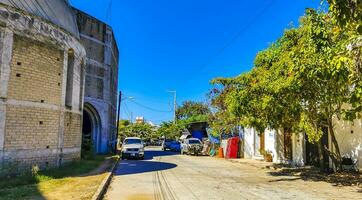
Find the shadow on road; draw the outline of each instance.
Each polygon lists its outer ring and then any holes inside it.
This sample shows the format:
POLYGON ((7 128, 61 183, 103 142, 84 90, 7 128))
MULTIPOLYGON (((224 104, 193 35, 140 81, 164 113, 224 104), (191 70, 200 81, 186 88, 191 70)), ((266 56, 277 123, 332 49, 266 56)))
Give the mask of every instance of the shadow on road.
POLYGON ((147 151, 146 149, 145 154, 145 159, 143 160, 125 160, 121 161, 115 173, 115 176, 118 176, 145 173, 148 172, 161 171, 174 168, 178 166, 176 164, 158 161, 150 161, 155 157, 170 156, 179 154, 179 153, 167 151, 163 151, 155 150, 147 151))
POLYGON ((146 150, 145 152, 145 156, 144 160, 151 160, 155 157, 169 156, 181 154, 178 152, 167 151, 157 150, 146 150))
POLYGON ((281 179, 274 180, 269 182, 286 181, 294 181, 299 180, 319 182, 325 182, 330 183, 334 186, 357 186, 362 184, 362 175, 357 173, 349 173, 345 172, 337 173, 329 173, 321 172, 319 169, 315 168, 286 168, 281 170, 273 172, 267 172, 271 175, 277 177, 281 177, 281 179), (286 178, 283 176, 291 176, 296 178, 286 178))

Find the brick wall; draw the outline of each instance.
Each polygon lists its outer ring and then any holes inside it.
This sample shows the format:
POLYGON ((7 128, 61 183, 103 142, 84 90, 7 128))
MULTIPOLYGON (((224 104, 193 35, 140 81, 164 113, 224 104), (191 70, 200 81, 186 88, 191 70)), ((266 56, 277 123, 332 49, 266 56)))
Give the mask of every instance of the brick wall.
POLYGON ((60 105, 61 101, 63 59, 63 52, 53 47, 45 45, 45 44, 33 41, 30 39, 14 36, 13 55, 11 65, 11 72, 8 91, 8 98, 13 99, 37 102, 42 102, 50 104, 60 105))
POLYGON ((15 106, 7 105, 6 116, 5 141, 5 150, 20 149, 53 149, 57 148, 58 141, 59 123, 59 115, 60 111, 55 111, 46 109, 26 107, 15 106))
POLYGON ((82 138, 80 133, 81 131, 81 115, 72 113, 71 112, 67 112, 65 113, 64 124, 64 134, 63 147, 66 148, 70 148, 79 147, 80 149, 81 144, 81 140, 82 138))
MULTIPOLYGON (((19 171, 28 169, 33 165, 37 165, 42 168, 58 166, 60 159, 62 163, 74 160, 80 158, 81 136, 81 113, 78 108, 71 110, 65 109, 64 104, 65 93, 63 92, 65 82, 64 65, 64 51, 60 50, 56 47, 35 41, 31 39, 14 35, 10 77, 8 84, 8 93, 5 106, 6 110, 5 123, 5 128, 3 156, 4 166, 13 166, 19 171)), ((72 81, 75 87, 80 87, 80 65, 76 64, 72 81)), ((78 101, 80 97, 73 100, 78 101)))

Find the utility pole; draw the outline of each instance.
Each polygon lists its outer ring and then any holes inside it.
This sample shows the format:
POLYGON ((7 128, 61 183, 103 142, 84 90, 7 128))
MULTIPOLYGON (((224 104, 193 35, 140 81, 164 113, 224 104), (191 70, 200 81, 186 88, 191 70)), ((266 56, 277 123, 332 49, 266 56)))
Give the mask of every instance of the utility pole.
POLYGON ((176 118, 177 101, 177 91, 167 91, 167 92, 175 94, 174 95, 174 101, 173 105, 174 109, 173 107, 174 113, 174 122, 175 124, 177 119, 176 118))
POLYGON ((116 139, 114 150, 115 153, 117 153, 118 139, 119 124, 120 116, 120 109, 122 98, 122 91, 119 91, 119 95, 118 106, 117 121, 116 136, 115 141, 116 139))

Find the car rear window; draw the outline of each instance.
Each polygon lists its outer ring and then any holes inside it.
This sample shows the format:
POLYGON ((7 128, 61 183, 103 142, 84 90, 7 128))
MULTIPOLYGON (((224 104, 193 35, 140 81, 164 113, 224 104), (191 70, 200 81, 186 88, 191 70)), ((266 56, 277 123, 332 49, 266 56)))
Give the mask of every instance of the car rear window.
POLYGON ((127 144, 141 144, 142 143, 140 139, 126 139, 124 143, 127 144))

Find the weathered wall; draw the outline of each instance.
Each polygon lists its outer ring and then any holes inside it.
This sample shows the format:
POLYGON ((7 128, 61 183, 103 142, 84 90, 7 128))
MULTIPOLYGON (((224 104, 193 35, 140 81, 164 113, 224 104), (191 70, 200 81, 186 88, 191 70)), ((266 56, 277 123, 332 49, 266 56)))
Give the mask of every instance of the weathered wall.
POLYGON ((8 5, 12 7, 20 9, 39 17, 47 20, 59 26, 73 34, 74 36, 78 37, 78 30, 76 25, 76 21, 71 9, 67 1, 68 0, 10 0, 0 0, 0 3, 8 5))
MULTIPOLYGON (((361 170, 362 168, 362 120, 360 119, 352 121, 354 122, 339 120, 335 119, 334 122, 336 139, 337 139, 340 149, 341 155, 344 156, 352 157, 354 159, 358 161, 358 166, 361 170)), ((335 150, 330 139, 332 137, 329 137, 330 142, 329 140, 330 149, 335 150)))
POLYGON ((273 157, 273 162, 276 163, 279 161, 279 158, 277 150, 277 131, 273 129, 266 129, 265 132, 264 136, 265 138, 265 151, 271 152, 271 153, 273 157))
POLYGON ((12 99, 36 102, 42 102, 56 105, 60 105, 61 101, 61 91, 63 63, 63 52, 60 50, 46 44, 37 42, 33 40, 15 35, 14 37, 12 57, 11 68, 11 73, 8 88, 8 99, 12 99))
POLYGON ((94 126, 101 127, 101 131, 92 133, 93 141, 96 148, 96 152, 101 153, 105 153, 111 151, 111 145, 115 144, 116 126, 117 91, 118 73, 118 59, 119 55, 117 45, 111 27, 104 23, 76 9, 75 8, 81 41, 85 48, 87 53, 86 79, 85 90, 85 102, 92 106, 95 110, 95 114, 100 116, 99 124, 94 126))
POLYGON ((76 38, 72 35, 58 27, 33 16, 0 5, 0 107, 0 169, 11 170, 19 170, 36 165, 42 167, 59 166, 64 162, 80 158, 81 136, 81 124, 84 77, 85 50, 76 38), (68 106, 65 105, 65 96, 70 93, 72 98, 68 106), (68 56, 69 52, 75 55, 74 62, 68 63, 68 56), (71 78, 67 78, 69 68, 73 69, 71 78))

